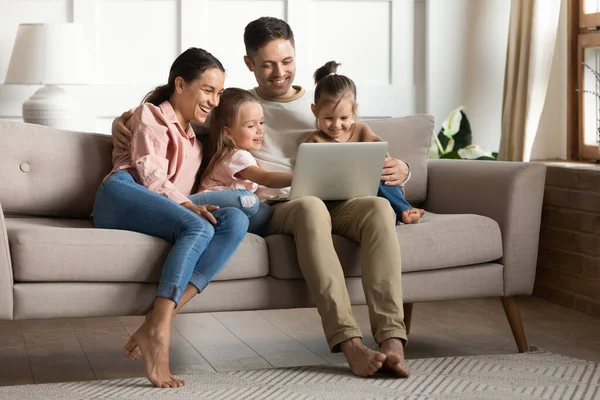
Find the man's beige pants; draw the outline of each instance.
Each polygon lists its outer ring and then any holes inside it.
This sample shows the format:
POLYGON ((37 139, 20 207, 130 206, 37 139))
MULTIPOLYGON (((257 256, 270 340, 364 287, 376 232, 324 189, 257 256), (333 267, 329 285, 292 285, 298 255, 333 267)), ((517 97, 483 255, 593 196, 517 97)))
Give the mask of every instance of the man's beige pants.
POLYGON ((299 199, 273 205, 274 213, 268 228, 268 234, 292 234, 295 240, 299 265, 309 288, 315 299, 329 346, 332 352, 340 352, 339 344, 351 338, 363 336, 354 318, 342 268, 333 245, 332 233, 346 237, 359 243, 361 248, 361 275, 374 339, 379 344, 390 338, 407 339, 403 313, 400 251, 395 228, 396 216, 386 199, 377 197, 363 197, 341 202, 325 202, 315 197, 304 197, 299 199))

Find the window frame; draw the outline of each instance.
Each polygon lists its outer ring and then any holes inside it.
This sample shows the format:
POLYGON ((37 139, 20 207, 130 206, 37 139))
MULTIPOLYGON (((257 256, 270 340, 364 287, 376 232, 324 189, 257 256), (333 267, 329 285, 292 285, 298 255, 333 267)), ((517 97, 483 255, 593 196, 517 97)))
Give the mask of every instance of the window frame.
POLYGON ((567 98, 567 159, 572 160, 600 160, 599 144, 594 145, 586 144, 584 140, 584 123, 585 119, 584 106, 585 96, 591 95, 576 91, 583 88, 584 70, 583 62, 584 50, 588 48, 600 47, 600 12, 587 14, 583 12, 586 0, 568 0, 568 31, 567 98))

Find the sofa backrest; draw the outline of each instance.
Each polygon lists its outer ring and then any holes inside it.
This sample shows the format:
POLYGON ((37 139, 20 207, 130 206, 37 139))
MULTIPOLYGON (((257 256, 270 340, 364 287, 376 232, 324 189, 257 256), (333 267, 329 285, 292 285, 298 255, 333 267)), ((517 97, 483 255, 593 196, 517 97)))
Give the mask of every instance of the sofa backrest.
POLYGON ((6 214, 18 214, 40 216, 54 216, 80 218, 89 218, 96 192, 102 180, 111 171, 111 136, 107 135, 66 131, 30 124, 0 120, 0 202, 6 214))
POLYGON ((364 121, 374 132, 388 143, 388 151, 391 156, 402 160, 408 163, 411 169, 411 178, 406 185, 406 198, 413 206, 426 201, 427 187, 427 164, 434 123, 433 115, 422 114, 408 116, 364 121))
MULTIPOLYGON (((88 218, 91 213, 96 192, 103 179, 111 171, 111 155, 112 149, 111 136, 107 135, 59 130, 38 125, 0 120, 0 203, 5 213, 38 216, 88 218)), ((390 154, 409 163, 411 167, 411 178, 406 186, 407 200, 415 204, 425 201, 427 188, 427 159, 433 126, 433 117, 429 115, 413 115, 405 117, 365 121, 375 133, 388 142, 390 154)))

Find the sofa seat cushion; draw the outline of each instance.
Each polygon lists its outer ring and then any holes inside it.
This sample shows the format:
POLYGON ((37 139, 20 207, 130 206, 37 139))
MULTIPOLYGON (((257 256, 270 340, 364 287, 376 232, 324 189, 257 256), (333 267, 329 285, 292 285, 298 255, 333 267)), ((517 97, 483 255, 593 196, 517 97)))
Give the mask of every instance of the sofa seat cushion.
MULTIPOLYGON (((396 227, 397 234, 401 250, 403 272, 422 271, 456 267, 491 262, 500 259, 503 255, 501 234, 499 226, 494 220, 484 216, 468 214, 435 214, 427 212, 418 225, 401 225, 396 227)), ((271 266, 270 275, 279 279, 302 279, 302 274, 298 265, 293 237, 289 235, 273 235, 266 238, 271 266)), ((360 264, 360 250, 357 243, 341 236, 333 235, 333 242, 346 277, 357 277, 361 275, 360 264)))
MULTIPOLYGON (((15 282, 61 282, 70 281, 93 282, 158 282, 164 261, 172 245, 159 238, 128 231, 102 229, 94 228, 92 220, 8 217, 6 221, 15 282)), ((216 276, 214 280, 227 280, 262 277, 268 275, 268 260, 267 247, 262 237, 248 233, 244 240, 226 267, 216 276)))

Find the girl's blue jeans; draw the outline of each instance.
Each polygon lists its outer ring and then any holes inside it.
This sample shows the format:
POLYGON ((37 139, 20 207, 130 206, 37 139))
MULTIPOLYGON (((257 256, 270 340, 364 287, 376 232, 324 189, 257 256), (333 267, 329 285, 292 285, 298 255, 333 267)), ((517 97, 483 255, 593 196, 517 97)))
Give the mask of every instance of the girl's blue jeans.
POLYGON ((150 190, 136 182, 130 174, 125 171, 118 171, 110 176, 98 189, 93 209, 93 217, 96 227, 101 228, 133 231, 162 238, 173 245, 164 263, 157 291, 157 297, 167 298, 178 304, 188 283, 196 287, 199 292, 205 288, 214 276, 222 270, 238 247, 247 232, 249 220, 245 213, 236 208, 223 207, 213 213, 218 222, 213 225, 196 214, 171 200, 150 190))
POLYGON ((222 207, 233 207, 238 208, 244 212, 250 220, 249 225, 248 232, 260 235, 264 235, 273 212, 268 204, 259 201, 258 197, 250 191, 241 189, 235 190, 231 190, 209 191, 191 195, 190 198, 195 204, 207 204, 222 207))
POLYGON ((400 187, 398 186, 387 186, 382 182, 380 182, 378 193, 378 196, 385 198, 389 201, 392 208, 397 215, 397 220, 396 225, 402 224, 402 218, 401 216, 402 212, 410 210, 413 208, 407 201, 404 196, 400 187))

